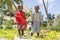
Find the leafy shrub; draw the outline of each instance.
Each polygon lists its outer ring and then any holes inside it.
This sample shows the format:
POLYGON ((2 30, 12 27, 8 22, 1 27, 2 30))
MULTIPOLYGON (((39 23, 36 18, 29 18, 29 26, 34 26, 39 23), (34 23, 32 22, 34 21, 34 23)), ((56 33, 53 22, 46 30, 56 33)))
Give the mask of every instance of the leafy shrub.
POLYGON ((14 20, 11 20, 12 25, 14 25, 14 20))
POLYGON ((60 19, 56 21, 59 23, 60 25, 60 19))
POLYGON ((7 20, 5 19, 3 19, 3 25, 6 25, 7 23, 6 24, 7 20))
POLYGON ((17 34, 17 30, 15 29, 11 30, 0 30, 0 39, 2 36, 5 40, 5 38, 9 40, 13 40, 14 38, 17 34))
POLYGON ((0 17, 0 26, 2 23, 3 19, 0 17))
POLYGON ((26 12, 26 17, 27 19, 30 15, 31 17, 31 12, 26 12))
POLYGON ((60 25, 57 25, 56 27, 58 32, 59 30, 60 32, 60 25))
POLYGON ((7 24, 5 29, 13 29, 12 22, 13 21, 7 21, 7 24))
POLYGON ((55 20, 50 20, 49 22, 50 24, 48 25, 52 26, 52 24, 54 21, 55 20))
POLYGON ((45 28, 47 25, 47 21, 44 21, 43 24, 45 28))
POLYGON ((56 25, 58 26, 51 26, 45 28, 52 30, 59 31, 60 31, 60 26, 56 25))
POLYGON ((0 25, 0 29, 3 29, 2 25, 0 25))
POLYGON ((58 36, 57 37, 58 33, 59 32, 53 31, 52 31, 49 33, 48 34, 45 38, 45 40, 58 40, 58 39, 60 35, 58 36))

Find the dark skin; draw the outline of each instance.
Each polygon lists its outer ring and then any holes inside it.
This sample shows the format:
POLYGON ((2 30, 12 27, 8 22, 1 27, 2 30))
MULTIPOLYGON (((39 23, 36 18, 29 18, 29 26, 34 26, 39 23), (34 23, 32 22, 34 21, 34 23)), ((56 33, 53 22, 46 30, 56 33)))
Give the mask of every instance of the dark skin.
POLYGON ((40 8, 39 7, 39 6, 36 7, 35 5, 35 12, 37 12, 38 13, 40 8))
POLYGON ((23 5, 19 6, 18 5, 18 10, 21 11, 22 11, 23 7, 23 5))
MULTIPOLYGON (((40 8, 39 7, 39 6, 36 7, 35 5, 35 12, 38 13, 40 8)), ((37 31, 37 35, 39 38, 39 33, 37 31)), ((33 33, 31 33, 31 36, 33 36, 33 33)))
MULTIPOLYGON (((18 29, 18 32, 20 36, 21 34, 24 35, 24 31, 22 27, 23 26, 25 25, 19 24, 17 25, 20 26, 20 29, 18 29), (21 31, 21 32, 20 33, 20 31, 21 31)), ((18 7, 18 11, 22 11, 23 7, 23 5, 19 6, 18 7)))

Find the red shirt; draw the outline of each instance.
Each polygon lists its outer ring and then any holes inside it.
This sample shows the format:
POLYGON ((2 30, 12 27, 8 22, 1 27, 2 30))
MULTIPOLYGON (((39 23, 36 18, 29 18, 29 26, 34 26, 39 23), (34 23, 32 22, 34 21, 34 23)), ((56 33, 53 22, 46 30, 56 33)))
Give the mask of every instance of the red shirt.
POLYGON ((25 30, 27 26, 27 22, 25 17, 25 13, 22 11, 18 11, 20 12, 16 12, 16 23, 19 24, 25 25, 25 30))

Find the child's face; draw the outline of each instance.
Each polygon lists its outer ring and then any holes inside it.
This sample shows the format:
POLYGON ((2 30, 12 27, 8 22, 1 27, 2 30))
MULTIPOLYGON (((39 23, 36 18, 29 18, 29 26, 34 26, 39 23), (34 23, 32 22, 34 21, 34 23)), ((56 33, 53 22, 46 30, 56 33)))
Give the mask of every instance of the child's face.
POLYGON ((18 6, 18 9, 21 10, 23 9, 23 6, 18 6))
POLYGON ((35 11, 38 12, 39 11, 39 7, 37 7, 39 6, 35 7, 35 11))

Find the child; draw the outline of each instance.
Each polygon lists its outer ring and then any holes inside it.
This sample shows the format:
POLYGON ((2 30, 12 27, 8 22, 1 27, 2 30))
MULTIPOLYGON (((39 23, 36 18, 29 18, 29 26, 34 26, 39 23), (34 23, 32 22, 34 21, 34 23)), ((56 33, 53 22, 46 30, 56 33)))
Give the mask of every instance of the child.
POLYGON ((24 31, 27 27, 27 23, 26 19, 25 14, 22 10, 23 9, 23 5, 18 5, 18 12, 16 12, 15 19, 16 17, 16 22, 18 26, 18 31, 19 35, 21 35, 20 33, 20 29, 22 31, 22 35, 24 35, 24 31))
POLYGON ((37 35, 39 38, 40 26, 40 25, 42 21, 42 17, 40 12, 39 11, 40 7, 39 9, 39 6, 35 6, 35 11, 32 15, 32 26, 31 30, 32 28, 31 33, 31 35, 32 37, 34 32, 36 29, 37 35))

